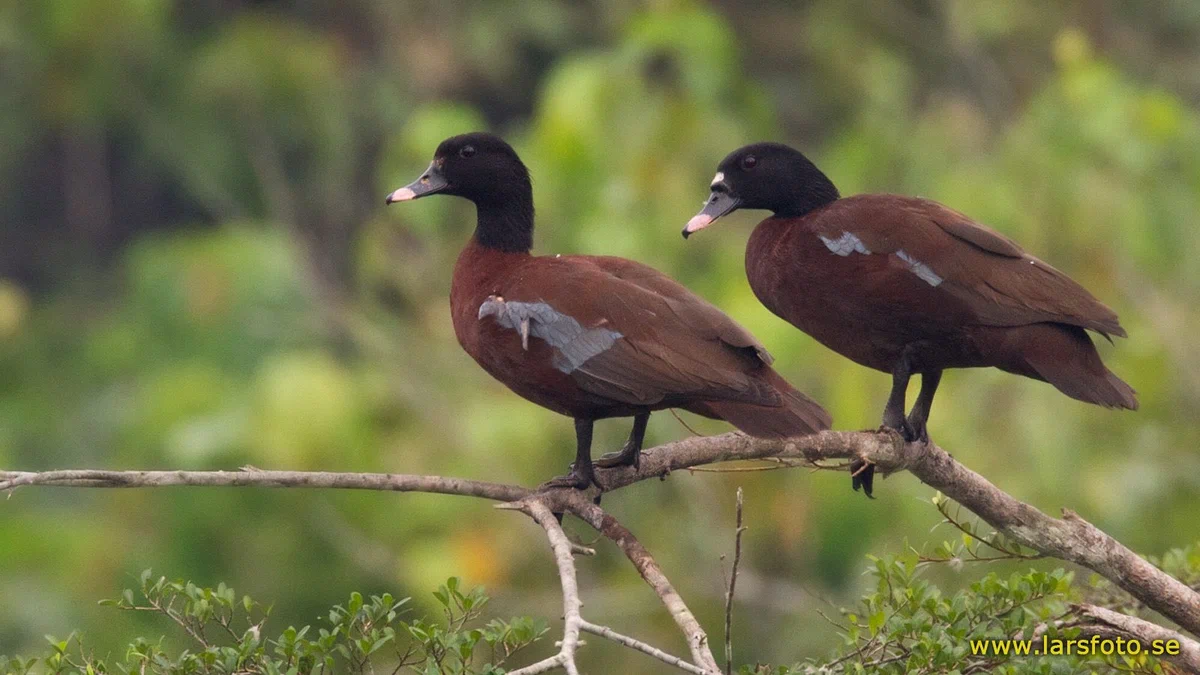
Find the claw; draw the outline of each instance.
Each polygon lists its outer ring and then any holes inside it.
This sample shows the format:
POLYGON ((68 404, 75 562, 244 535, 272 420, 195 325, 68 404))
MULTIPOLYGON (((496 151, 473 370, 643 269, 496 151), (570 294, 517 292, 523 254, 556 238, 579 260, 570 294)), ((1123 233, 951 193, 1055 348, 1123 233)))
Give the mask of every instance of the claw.
POLYGON ((875 466, 872 462, 859 458, 857 458, 852 461, 850 466, 853 490, 857 491, 861 488, 868 498, 874 499, 873 494, 873 482, 875 470, 875 466))
POLYGON ((523 350, 528 351, 528 341, 530 329, 530 319, 527 317, 521 319, 519 326, 519 330, 521 337, 523 350))

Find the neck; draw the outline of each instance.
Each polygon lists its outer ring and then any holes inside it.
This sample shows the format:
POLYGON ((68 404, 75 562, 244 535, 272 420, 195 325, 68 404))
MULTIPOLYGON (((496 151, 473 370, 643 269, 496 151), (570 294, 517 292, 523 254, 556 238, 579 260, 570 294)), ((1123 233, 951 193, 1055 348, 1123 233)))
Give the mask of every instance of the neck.
POLYGON ((482 246, 510 253, 528 253, 532 248, 533 238, 534 210, 531 197, 526 196, 522 198, 513 198, 498 200, 494 202, 477 203, 477 225, 474 235, 475 240, 482 246))
POLYGON ((809 162, 802 175, 801 179, 790 191, 791 202, 786 206, 775 210, 776 215, 782 217, 799 217, 835 201, 840 198, 839 190, 826 175, 809 162))

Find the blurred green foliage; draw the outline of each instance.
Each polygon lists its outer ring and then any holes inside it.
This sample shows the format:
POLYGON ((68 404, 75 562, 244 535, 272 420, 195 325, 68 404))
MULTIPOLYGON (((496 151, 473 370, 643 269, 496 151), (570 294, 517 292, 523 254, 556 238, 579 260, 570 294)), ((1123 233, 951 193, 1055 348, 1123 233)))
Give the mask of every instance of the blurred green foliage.
MULTIPOLYGON (((273 468, 432 472, 533 484, 562 471, 573 449, 570 423, 517 398, 477 368, 455 343, 446 307, 451 264, 474 224, 469 205, 437 199, 387 211, 381 197, 418 174, 445 135, 483 127, 505 134, 532 169, 538 211, 537 251, 628 255, 671 274, 743 322, 771 348, 784 375, 830 408, 839 429, 876 426, 888 379, 836 356, 761 308, 746 285, 741 258, 754 214, 738 215, 684 245, 677 231, 696 210, 719 158, 744 142, 779 138, 806 150, 844 192, 893 191, 934 197, 1006 233, 1077 279, 1118 311, 1132 338, 1101 348, 1111 367, 1138 389, 1143 409, 1123 415, 1073 402, 1047 386, 989 370, 948 374, 930 432, 944 447, 1011 493, 1050 511, 1066 504, 1138 550, 1156 553, 1200 538, 1200 442, 1199 271, 1200 13, 1190 0, 973 3, 965 0, 886 2, 879 0, 439 3, 422 1, 0 0, 0 468, 273 468)), ((550 562, 529 524, 468 500, 429 496, 192 489, 185 491, 22 491, 0 505, 0 653, 18 653, 71 626, 108 643, 150 626, 138 613, 113 617, 85 603, 148 565, 272 598, 282 622, 303 625, 348 593, 432 588, 450 573, 494 589, 495 603, 513 613, 555 615, 558 600, 550 562)), ((605 505, 641 536, 709 627, 722 613, 719 555, 731 546, 733 489, 745 487, 749 529, 739 598, 738 653, 778 664, 827 653, 835 631, 816 614, 824 599, 850 606, 871 584, 859 575, 865 554, 900 554, 934 525, 926 489, 907 475, 883 483, 875 503, 849 491, 843 475, 789 471, 685 476, 623 492, 605 505)), ((590 617, 667 647, 679 638, 616 551, 602 549, 584 568, 590 617)), ((650 444, 688 433, 668 414, 651 419, 650 444)), ((598 428, 597 446, 619 447, 628 425, 613 421, 598 428)), ((588 655, 594 670, 623 668, 627 654, 588 655)), ((968 582, 944 565, 930 579, 953 589, 968 582)), ((718 422, 687 420, 703 433, 725 430, 718 422)))
POLYGON ((100 605, 159 617, 185 638, 189 647, 174 655, 163 647, 162 639, 135 638, 128 644, 123 658, 108 659, 97 655, 96 648, 76 633, 63 640, 48 635, 49 653, 42 658, 0 657, 0 671, 9 674, 42 673, 94 675, 109 673, 179 675, 202 674, 245 674, 286 675, 344 673, 374 673, 376 668, 432 675, 497 675, 504 672, 504 664, 548 632, 544 621, 524 618, 481 620, 489 598, 480 587, 462 589, 454 576, 432 594, 441 608, 439 618, 407 617, 409 598, 397 599, 386 593, 366 598, 354 591, 344 605, 334 605, 317 628, 289 626, 277 634, 265 631, 272 610, 222 583, 215 588, 157 577, 147 570, 141 574, 139 590, 125 589, 121 598, 101 601, 100 605))

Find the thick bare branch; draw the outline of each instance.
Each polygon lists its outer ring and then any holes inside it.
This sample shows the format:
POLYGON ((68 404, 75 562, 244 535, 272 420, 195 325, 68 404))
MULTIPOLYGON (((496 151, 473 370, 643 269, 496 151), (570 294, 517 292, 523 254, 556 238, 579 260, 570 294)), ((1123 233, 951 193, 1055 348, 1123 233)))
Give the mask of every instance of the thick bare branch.
MULTIPOLYGON (((1163 644, 1169 641, 1177 641, 1180 647, 1178 654, 1162 654, 1160 658, 1190 672, 1200 673, 1200 643, 1165 627, 1145 620, 1091 604, 1081 604, 1072 606, 1072 613, 1076 618, 1069 620, 1061 620, 1055 623, 1059 628, 1077 628, 1080 632, 1080 639, 1095 636, 1105 639, 1137 640, 1141 643, 1143 650, 1147 650, 1156 640, 1163 644)), ((1040 638, 1048 628, 1044 623, 1033 632, 1034 639, 1040 638)))
POLYGON ((500 501, 515 501, 533 494, 530 490, 517 486, 449 477, 401 474, 274 471, 252 469, 239 471, 134 471, 66 470, 38 472, 0 472, 0 492, 28 485, 97 488, 138 488, 188 486, 233 487, 251 486, 281 488, 326 488, 435 493, 477 497, 500 501))
MULTIPOLYGON (((645 451, 638 466, 599 470, 599 479, 608 492, 681 469, 723 461, 773 457, 802 459, 812 463, 835 459, 862 458, 872 462, 885 474, 906 469, 927 484, 946 494, 1016 541, 1043 554, 1082 565, 1097 572, 1193 634, 1200 635, 1200 594, 1174 579, 1068 509, 1057 519, 1008 495, 980 475, 962 465, 936 445, 906 444, 893 432, 827 432, 786 440, 755 439, 739 433, 690 438, 645 451)), ((0 473, 0 491, 23 485, 53 485, 79 487, 152 487, 172 485, 258 485, 274 487, 319 487, 434 492, 515 501, 531 494, 529 490, 515 486, 441 477, 392 474, 346 474, 258 471, 238 472, 173 472, 58 471, 39 473, 0 473)), ((561 490, 545 494, 544 503, 555 512, 571 511, 603 531, 604 517, 583 508, 584 494, 561 490)), ((704 642, 700 654, 710 654, 705 637, 704 642)), ((678 621, 691 614, 675 615, 678 621)))
POLYGON ((894 433, 825 431, 810 436, 782 440, 758 439, 735 433, 682 440, 645 451, 638 470, 620 467, 600 475, 604 485, 610 490, 659 474, 717 461, 771 457, 800 458, 814 464, 824 460, 862 458, 872 462, 885 474, 906 470, 959 503, 1014 540, 1045 555, 1073 562, 1095 571, 1194 635, 1200 636, 1200 593, 1176 580, 1067 508, 1062 518, 1054 518, 1000 490, 987 479, 954 460, 944 449, 932 444, 905 443, 894 433))

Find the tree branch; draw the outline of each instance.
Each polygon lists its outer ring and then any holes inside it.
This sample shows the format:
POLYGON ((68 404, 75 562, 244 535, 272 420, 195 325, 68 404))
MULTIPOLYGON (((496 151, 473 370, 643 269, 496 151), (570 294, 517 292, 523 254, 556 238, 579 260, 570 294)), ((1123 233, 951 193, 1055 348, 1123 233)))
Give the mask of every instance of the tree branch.
POLYGON ((611 640, 617 643, 648 655, 684 671, 698 675, 706 675, 706 671, 690 663, 631 637, 620 634, 605 626, 596 625, 584 620, 580 626, 583 631, 611 640))
POLYGON ((782 440, 752 438, 736 432, 710 437, 690 438, 645 451, 639 469, 615 468, 601 474, 604 486, 611 490, 657 475, 702 464, 738 459, 799 458, 817 466, 823 460, 861 458, 874 463, 885 475, 905 469, 928 485, 938 489, 1017 542, 1046 555, 1079 564, 1100 574, 1194 635, 1200 636, 1200 593, 1173 578, 1067 508, 1062 518, 1054 518, 1006 493, 980 475, 954 460, 945 450, 933 444, 906 443, 895 433, 826 431, 808 436, 782 440))
MULTIPOLYGON (((1073 605, 1071 613, 1079 618, 1072 620, 1061 620, 1054 623, 1059 628, 1078 628, 1083 639, 1096 635, 1103 639, 1139 640, 1145 650, 1155 641, 1165 642, 1172 640, 1178 641, 1180 646, 1179 654, 1174 655, 1164 654, 1158 657, 1191 672, 1200 673, 1200 644, 1174 631, 1145 620, 1091 604, 1073 605)), ((1036 640, 1046 632, 1047 625, 1043 624, 1034 630, 1032 637, 1036 640)))
MULTIPOLYGON (((751 438, 739 433, 685 439, 644 451, 639 466, 598 470, 599 481, 610 492, 643 480, 665 477, 672 471, 723 461, 774 457, 800 459, 817 466, 824 460, 861 458, 874 463, 884 474, 906 470, 956 501, 1017 542, 1043 554, 1082 565, 1103 576, 1194 635, 1200 635, 1200 594, 1162 571, 1068 509, 1057 519, 1005 493, 980 475, 957 462, 939 446, 903 442, 897 434, 886 432, 826 432, 785 440, 751 438)), ((90 471, 0 472, 0 492, 24 485, 52 485, 70 487, 158 487, 180 485, 338 488, 430 492, 516 502, 534 493, 518 486, 435 476, 254 471, 237 472, 135 471, 90 471)), ((593 494, 569 490, 552 490, 538 495, 550 511, 574 513, 618 544, 663 600, 688 638, 694 658, 701 667, 715 669, 706 635, 648 553, 626 529, 587 499, 593 494)))
MULTIPOLYGON (((629 530, 598 506, 583 498, 579 491, 569 491, 565 510, 579 517, 617 545, 659 597, 686 638, 694 662, 707 673, 719 674, 720 670, 709 647, 707 635, 652 556, 629 530)), ((566 491, 556 491, 560 494, 566 491)))
POLYGON ((579 597, 572 545, 555 516, 545 505, 535 497, 505 507, 516 508, 529 515, 545 530, 553 551, 561 583, 564 611, 564 630, 559 653, 532 665, 512 671, 509 675, 535 675, 561 666, 571 675, 579 675, 574 653, 578 645, 582 621, 581 612, 581 602, 579 597))
MULTIPOLYGON (((571 675, 578 675, 575 652, 579 642, 580 631, 589 629, 624 645, 655 657, 684 670, 703 674, 716 673, 693 665, 650 646, 606 628, 587 623, 582 618, 573 555, 579 547, 571 543, 554 514, 543 501, 543 495, 539 494, 516 502, 497 505, 500 509, 519 510, 534 518, 545 530, 554 552, 562 585, 564 608, 564 635, 559 653, 529 666, 513 671, 510 675, 534 675, 561 667, 571 675)), ((572 512, 583 511, 592 519, 599 517, 606 527, 616 527, 624 532, 624 542, 617 542, 628 555, 640 555, 650 562, 637 567, 641 571, 645 565, 658 566, 644 549, 630 554, 631 548, 641 547, 630 532, 593 504, 576 499, 571 501, 572 512)), ((692 619, 684 630, 691 643, 692 634, 687 631, 700 628, 678 597, 669 598, 660 591, 660 595, 674 617, 679 611, 692 619)), ((665 582, 665 577, 653 580, 643 572, 643 576, 658 591, 656 583, 665 582)))
POLYGON ((725 655, 726 659, 725 670, 726 675, 731 675, 733 662, 732 639, 732 625, 733 603, 742 551, 742 536, 746 528, 743 525, 743 489, 738 486, 736 495, 735 549, 731 571, 727 584, 727 591, 725 597, 725 655))
POLYGON ((135 471, 67 470, 36 472, 0 472, 0 493, 28 485, 95 488, 136 488, 184 486, 237 487, 250 486, 280 488, 325 488, 434 493, 477 497, 500 501, 516 501, 534 493, 530 490, 517 486, 449 477, 404 474, 273 471, 249 469, 238 471, 135 471))

